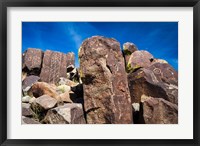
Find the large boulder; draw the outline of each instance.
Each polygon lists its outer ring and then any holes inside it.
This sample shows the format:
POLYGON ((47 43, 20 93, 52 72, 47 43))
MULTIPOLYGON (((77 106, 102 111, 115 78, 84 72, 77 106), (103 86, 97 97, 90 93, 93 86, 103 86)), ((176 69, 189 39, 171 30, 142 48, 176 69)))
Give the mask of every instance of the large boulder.
POLYGON ((146 124, 178 124, 178 106, 175 104, 173 104, 161 98, 148 98, 141 104, 142 108, 141 113, 142 118, 139 118, 144 120, 142 121, 146 124))
POLYGON ((31 88, 28 92, 29 95, 32 96, 36 97, 36 98, 46 94, 46 95, 50 95, 49 96, 58 100, 59 100, 59 95, 56 91, 56 86, 55 86, 51 84, 49 84, 45 82, 35 82, 37 83, 33 84, 31 88))
POLYGON ((67 58, 67 67, 71 65, 73 65, 74 67, 75 63, 75 54, 72 52, 70 52, 66 54, 67 58))
POLYGON ((67 56, 64 54, 59 52, 55 52, 48 50, 44 53, 42 68, 40 76, 42 82, 43 81, 49 83, 57 83, 60 77, 66 77, 67 60, 67 56))
POLYGON ((132 53, 129 59, 128 63, 126 67, 127 67, 127 72, 133 72, 138 69, 141 68, 145 68, 150 66, 152 61, 153 61, 153 55, 151 54, 147 51, 140 50, 142 51, 136 51, 132 53))
POLYGON ((175 104, 178 104, 178 75, 177 73, 169 64, 165 63, 153 63, 152 65, 146 68, 141 68, 138 70, 134 72, 128 74, 129 87, 132 103, 139 103, 147 97, 162 98, 166 100, 175 104))
POLYGON ((43 57, 43 53, 42 50, 34 48, 28 48, 24 54, 23 52, 22 59, 22 67, 23 67, 22 69, 26 72, 28 72, 28 74, 39 75, 41 70, 42 61, 43 57))
POLYGON ((86 112, 87 122, 90 124, 94 123, 99 124, 104 124, 102 123, 111 124, 128 124, 132 123, 132 113, 130 95, 128 87, 127 76, 125 71, 124 60, 120 47, 120 43, 115 40, 110 38, 106 38, 99 36, 94 36, 84 41, 79 51, 80 69, 80 75, 83 82, 84 100, 84 107, 86 112))
POLYGON ((47 112, 46 116, 43 121, 44 123, 53 124, 85 124, 86 122, 84 118, 83 108, 81 104, 69 103, 71 104, 65 104, 62 106, 61 106, 51 109, 47 112))
POLYGON ((137 46, 135 44, 128 42, 127 42, 123 44, 123 54, 125 59, 125 63, 127 66, 130 57, 132 53, 138 50, 137 46))

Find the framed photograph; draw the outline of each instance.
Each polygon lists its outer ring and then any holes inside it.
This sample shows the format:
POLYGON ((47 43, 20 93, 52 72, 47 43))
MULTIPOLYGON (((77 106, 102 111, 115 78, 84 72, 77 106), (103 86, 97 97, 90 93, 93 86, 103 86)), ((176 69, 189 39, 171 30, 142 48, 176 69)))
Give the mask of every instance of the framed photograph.
POLYGON ((1 104, 0 113, 1 131, 0 141, 1 145, 114 145, 185 145, 190 146, 199 144, 199 94, 198 90, 199 84, 199 72, 198 61, 199 50, 200 4, 199 0, 177 0, 173 1, 157 0, 134 0, 130 1, 112 0, 105 1, 95 0, 75 0, 41 1, 7 0, 0 2, 1 21, 0 56, 0 82, 1 104))

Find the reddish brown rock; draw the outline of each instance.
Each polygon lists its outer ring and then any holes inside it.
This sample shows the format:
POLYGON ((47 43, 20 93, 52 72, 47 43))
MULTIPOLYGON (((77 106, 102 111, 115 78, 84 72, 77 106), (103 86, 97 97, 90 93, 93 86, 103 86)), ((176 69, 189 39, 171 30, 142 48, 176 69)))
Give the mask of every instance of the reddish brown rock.
POLYGON ((150 98, 146 100, 145 100, 142 105, 143 106, 142 109, 144 110, 140 112, 142 112, 143 120, 145 124, 178 124, 178 109, 177 105, 171 103, 161 98, 150 98))
POLYGON ((110 38, 106 38, 98 36, 94 36, 84 41, 79 51, 80 67, 80 75, 83 82, 84 96, 84 107, 86 112, 87 122, 90 124, 94 123, 99 124, 104 124, 102 123, 111 124, 128 124, 132 123, 132 113, 130 97, 127 80, 127 76, 125 71, 124 60, 120 47, 120 44, 115 40, 110 38))
POLYGON ((22 63, 23 71, 24 69, 27 73, 28 71, 28 74, 39 75, 39 74, 41 70, 42 61, 43 57, 43 53, 40 49, 32 48, 28 48, 26 52, 22 55, 22 63))
POLYGON ((48 50, 44 53, 42 68, 40 76, 42 82, 43 81, 49 83, 57 83, 60 77, 66 77, 67 58, 65 54, 59 52, 55 52, 48 50))
POLYGON ((135 44, 128 42, 126 43, 124 43, 123 46, 123 54, 125 59, 125 63, 127 66, 130 57, 132 53, 138 50, 137 46, 135 44))
POLYGON ((67 67, 71 65, 75 66, 75 54, 72 52, 70 52, 66 54, 67 58, 67 67))
POLYGON ((45 122, 43 123, 54 124, 84 124, 86 123, 84 118, 83 109, 81 104, 69 103, 71 104, 65 104, 62 106, 57 107, 49 110, 46 115, 46 116, 43 121, 45 122))
POLYGON ((178 75, 177 73, 169 64, 165 63, 155 63, 150 66, 151 67, 143 68, 131 73, 129 73, 128 77, 130 93, 131 97, 132 103, 139 103, 147 97, 162 98, 166 100, 175 104, 178 104, 178 75))
POLYGON ((150 66, 152 61, 153 61, 153 57, 152 54, 151 54, 147 51, 136 51, 132 53, 128 62, 127 66, 127 70, 130 74, 130 72, 134 72, 136 70, 140 68, 145 68, 150 66))
POLYGON ((58 100, 59 100, 59 96, 57 92, 56 91, 56 86, 49 84, 45 82, 37 82, 34 84, 33 85, 29 91, 28 95, 29 94, 31 96, 37 97, 36 98, 46 94, 47 95, 58 100))

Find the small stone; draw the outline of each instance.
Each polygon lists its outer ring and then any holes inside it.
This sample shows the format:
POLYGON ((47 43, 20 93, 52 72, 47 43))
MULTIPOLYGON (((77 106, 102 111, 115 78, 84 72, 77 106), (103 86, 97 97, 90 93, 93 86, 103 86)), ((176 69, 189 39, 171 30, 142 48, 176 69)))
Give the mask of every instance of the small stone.
POLYGON ((29 103, 29 102, 31 98, 31 97, 27 95, 23 97, 22 98, 22 102, 25 103, 29 103))
POLYGON ((47 112, 46 117, 44 119, 44 123, 55 124, 86 124, 86 122, 84 118, 83 108, 81 104, 69 103, 67 104, 63 104, 65 105, 61 106, 51 109, 47 112))
POLYGON ((47 95, 43 95, 43 96, 38 97, 35 101, 37 104, 45 110, 47 110, 51 108, 55 107, 56 103, 57 105, 57 100, 47 95))
POLYGON ((22 116, 22 124, 41 124, 41 123, 31 118, 26 117, 22 116))
POLYGON ((31 105, 28 103, 22 103, 22 116, 32 116, 33 115, 33 111, 31 109, 31 105))

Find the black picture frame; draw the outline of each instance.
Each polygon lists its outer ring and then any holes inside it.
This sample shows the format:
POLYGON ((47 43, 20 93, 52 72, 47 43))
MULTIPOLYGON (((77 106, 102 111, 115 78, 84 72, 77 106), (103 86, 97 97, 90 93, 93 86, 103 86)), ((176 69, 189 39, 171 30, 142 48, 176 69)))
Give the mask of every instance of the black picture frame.
MULTIPOLYGON (((200 121, 199 108, 200 103, 198 97, 199 99, 199 75, 200 51, 199 52, 200 46, 200 4, 199 0, 1 0, 0 3, 0 52, 0 144, 3 146, 17 146, 26 145, 30 146, 41 145, 64 145, 71 145, 75 146, 84 145, 114 145, 118 146, 127 145, 135 145, 145 146, 143 145, 153 146, 157 145, 162 146, 172 145, 181 146, 196 146, 200 144, 199 133, 199 125, 200 121), (194 121, 193 126, 193 131, 194 138, 190 140, 184 139, 156 139, 148 140, 150 139, 134 140, 116 140, 112 139, 106 140, 101 140, 97 139, 93 140, 89 139, 85 140, 75 139, 77 140, 57 140, 53 139, 49 140, 37 140, 11 139, 7 139, 7 92, 10 92, 7 88, 7 8, 10 7, 66 7, 64 6, 73 7, 71 6, 84 7, 82 6, 91 7, 140 7, 138 6, 147 7, 185 7, 193 7, 193 25, 194 43, 193 52, 194 50, 193 59, 194 64, 193 69, 193 83, 194 81, 193 88, 194 97, 193 104, 193 113, 194 121)), ((187 49, 192 49, 191 47, 187 49)))

